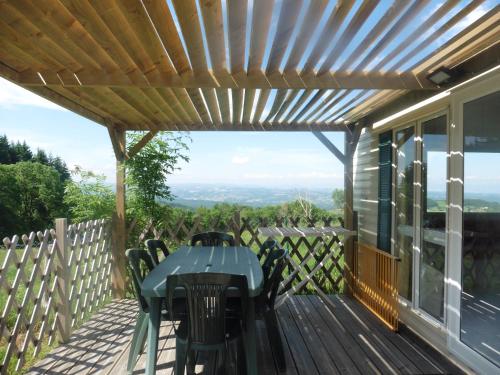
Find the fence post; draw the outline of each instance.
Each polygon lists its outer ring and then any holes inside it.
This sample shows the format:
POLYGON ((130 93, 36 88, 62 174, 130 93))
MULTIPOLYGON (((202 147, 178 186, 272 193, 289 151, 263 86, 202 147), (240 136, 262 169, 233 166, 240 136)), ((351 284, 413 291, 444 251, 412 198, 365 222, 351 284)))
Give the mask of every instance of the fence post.
POLYGON ((241 244, 241 226, 240 211, 236 211, 234 214, 233 221, 233 226, 234 226, 233 230, 235 238, 235 242, 236 246, 240 246, 241 244))
POLYGON ((71 277, 71 272, 69 264, 69 250, 68 227, 66 218, 57 218, 55 221, 55 229, 57 262, 56 263, 57 286, 59 297, 57 308, 58 313, 57 318, 57 323, 59 330, 61 343, 65 343, 69 340, 71 333, 71 303, 70 299, 71 277))

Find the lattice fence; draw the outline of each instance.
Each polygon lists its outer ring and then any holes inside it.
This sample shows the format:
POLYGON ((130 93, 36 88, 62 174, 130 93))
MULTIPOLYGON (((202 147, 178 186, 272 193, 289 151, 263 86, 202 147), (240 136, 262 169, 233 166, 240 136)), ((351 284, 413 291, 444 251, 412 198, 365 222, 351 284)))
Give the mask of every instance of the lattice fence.
MULTIPOLYGON (((298 293, 304 294, 308 293, 321 294, 336 293, 342 291, 344 286, 343 267, 343 245, 338 237, 302 237, 298 238, 282 237, 277 239, 289 252, 288 264, 284 274, 284 280, 279 291, 284 297, 291 294, 298 293)), ((248 246, 257 252, 261 244, 268 238, 258 234, 258 228, 265 226, 329 226, 334 225, 334 219, 328 218, 316 223, 303 217, 290 217, 271 220, 263 218, 249 218, 241 217, 237 211, 234 215, 225 218, 215 217, 209 220, 198 216, 183 216, 171 223, 158 225, 150 223, 140 232, 135 223, 130 226, 129 246, 143 246, 145 239, 154 238, 164 240, 170 248, 174 249, 181 244, 187 244, 194 233, 214 230, 227 232, 233 235, 237 244, 248 246)))
POLYGON ((18 373, 27 360, 37 356, 52 346, 58 338, 68 337, 72 328, 76 326, 87 316, 106 301, 110 294, 111 234, 109 221, 99 220, 78 224, 67 227, 65 218, 57 220, 63 220, 57 228, 63 228, 59 233, 52 229, 20 236, 16 235, 3 240, 4 247, 0 249, 0 374, 18 373))
POLYGON ((99 220, 72 225, 68 227, 68 236, 70 244, 69 249, 69 269, 71 269, 71 275, 69 295, 69 299, 71 302, 71 327, 74 327, 84 320, 94 312, 110 297, 111 289, 111 221, 99 220))

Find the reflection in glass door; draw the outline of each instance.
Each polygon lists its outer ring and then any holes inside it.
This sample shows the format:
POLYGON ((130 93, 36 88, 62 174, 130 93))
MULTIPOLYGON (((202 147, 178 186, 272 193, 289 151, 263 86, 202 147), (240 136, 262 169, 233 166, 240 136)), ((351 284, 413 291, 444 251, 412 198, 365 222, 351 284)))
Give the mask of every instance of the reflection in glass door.
POLYGON ((445 114, 441 116, 422 122, 422 173, 421 226, 422 230, 420 251, 419 280, 419 305, 421 309, 440 321, 444 321, 444 284, 446 229, 447 171, 447 118, 445 114))
POLYGON ((463 212, 462 277, 462 287, 460 314, 461 320, 460 335, 461 341, 500 367, 500 91, 463 104, 463 117, 464 183, 463 212))
POLYGON ((412 297, 413 236, 414 172, 415 150, 415 128, 412 126, 407 128, 397 131, 395 136, 396 148, 395 206, 395 212, 394 255, 401 259, 399 271, 399 291, 401 296, 411 301, 412 297))

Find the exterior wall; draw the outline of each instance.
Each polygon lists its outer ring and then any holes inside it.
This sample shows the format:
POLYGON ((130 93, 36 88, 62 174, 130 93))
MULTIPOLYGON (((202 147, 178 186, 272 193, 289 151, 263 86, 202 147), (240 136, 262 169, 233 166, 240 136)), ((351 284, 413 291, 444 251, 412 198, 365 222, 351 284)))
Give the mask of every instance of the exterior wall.
POLYGON ((377 247, 378 195, 378 134, 374 134, 370 128, 364 128, 359 140, 353 161, 354 192, 353 201, 354 210, 358 212, 358 237, 360 242, 377 247))

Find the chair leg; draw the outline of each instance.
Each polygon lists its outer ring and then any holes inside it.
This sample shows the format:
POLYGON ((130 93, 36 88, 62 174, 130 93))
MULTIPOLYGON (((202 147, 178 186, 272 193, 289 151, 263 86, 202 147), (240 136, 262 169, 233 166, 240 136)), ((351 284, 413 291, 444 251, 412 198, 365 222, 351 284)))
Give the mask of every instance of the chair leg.
POLYGON ((275 311, 271 310, 265 313, 265 321, 268 338, 278 367, 279 371, 282 372, 286 371, 286 365, 284 353, 282 343, 281 336, 275 311))
POLYGON ((129 356, 127 366, 127 371, 129 374, 132 373, 138 358, 140 352, 142 348, 142 344, 146 336, 148 319, 147 314, 141 311, 140 311, 138 315, 132 339, 130 346, 129 356))
POLYGON ((226 373, 226 363, 227 355, 225 347, 224 349, 219 349, 218 352, 218 358, 219 362, 217 372, 218 375, 225 375, 226 373))
POLYGON ((184 375, 184 371, 186 366, 186 359, 188 350, 187 346, 187 342, 179 341, 181 340, 176 339, 176 352, 175 371, 175 375, 184 375))
POLYGON ((246 363, 245 352, 243 344, 243 338, 239 337, 236 344, 237 345, 236 356, 236 366, 238 373, 238 374, 245 375, 247 374, 246 367, 246 363))
POLYGON ((191 349, 190 349, 187 354, 187 373, 188 375, 195 374, 196 358, 196 354, 195 350, 191 349))

